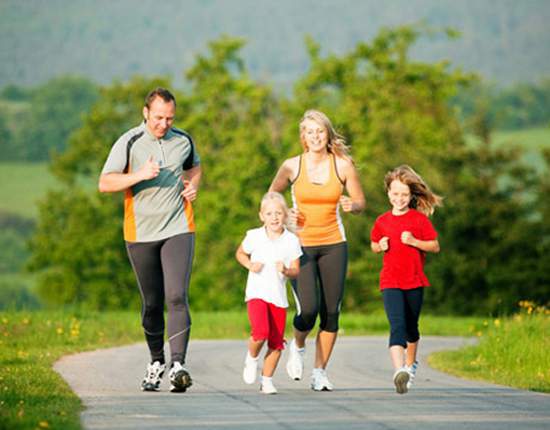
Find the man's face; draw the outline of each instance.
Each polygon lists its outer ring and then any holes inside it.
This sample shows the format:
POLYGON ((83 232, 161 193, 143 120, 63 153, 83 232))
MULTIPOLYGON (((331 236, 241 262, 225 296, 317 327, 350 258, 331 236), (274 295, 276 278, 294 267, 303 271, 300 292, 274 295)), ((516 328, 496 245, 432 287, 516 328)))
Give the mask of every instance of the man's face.
POLYGON ((150 104, 150 108, 144 107, 143 110, 143 115, 146 121, 146 125, 150 133, 158 139, 162 138, 168 131, 172 127, 175 115, 175 103, 172 101, 166 102, 160 97, 156 97, 150 104))

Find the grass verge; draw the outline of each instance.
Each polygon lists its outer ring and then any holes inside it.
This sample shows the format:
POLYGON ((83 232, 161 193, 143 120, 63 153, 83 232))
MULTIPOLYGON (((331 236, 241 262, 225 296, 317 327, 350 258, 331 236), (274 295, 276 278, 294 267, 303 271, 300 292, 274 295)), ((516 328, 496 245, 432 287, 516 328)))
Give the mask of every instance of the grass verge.
POLYGON ((528 390, 550 393, 550 370, 548 358, 548 352, 550 348, 550 310, 540 307, 536 307, 532 302, 524 301, 520 303, 521 311, 510 319, 495 319, 484 322, 483 329, 476 332, 481 341, 476 345, 468 347, 455 351, 444 351, 432 354, 429 360, 431 366, 454 375, 470 379, 484 380, 500 384, 528 390))

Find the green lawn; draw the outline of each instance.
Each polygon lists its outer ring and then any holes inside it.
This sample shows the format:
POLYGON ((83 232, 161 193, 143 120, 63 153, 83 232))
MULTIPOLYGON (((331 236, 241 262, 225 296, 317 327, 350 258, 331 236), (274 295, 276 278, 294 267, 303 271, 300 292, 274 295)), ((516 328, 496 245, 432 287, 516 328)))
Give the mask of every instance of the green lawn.
POLYGON ((11 213, 28 218, 35 218, 38 214, 36 203, 49 189, 56 187, 58 183, 49 170, 47 163, 26 163, 4 162, 0 164, 0 212, 4 212, 11 213))
MULTIPOLYGON (((524 148, 525 152, 522 160, 528 164, 535 167, 540 172, 544 170, 544 161, 541 155, 541 151, 545 149, 550 149, 550 127, 540 127, 521 130, 509 131, 500 131, 494 132, 492 136, 493 142, 496 147, 505 148, 511 146, 518 146, 524 148)), ((479 139, 469 134, 466 138, 468 143, 473 144, 479 143, 479 139)))

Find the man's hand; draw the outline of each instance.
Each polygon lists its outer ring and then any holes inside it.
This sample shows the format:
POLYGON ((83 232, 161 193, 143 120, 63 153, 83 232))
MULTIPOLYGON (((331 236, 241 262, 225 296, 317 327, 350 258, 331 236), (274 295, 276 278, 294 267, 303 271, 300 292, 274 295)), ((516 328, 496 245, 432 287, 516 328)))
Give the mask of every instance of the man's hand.
POLYGON ((154 160, 153 156, 150 156, 143 166, 137 172, 141 180, 149 180, 154 178, 158 176, 160 172, 160 167, 158 163, 154 160))
POLYGON ((191 181, 187 180, 183 180, 184 188, 184 189, 181 194, 182 197, 187 200, 191 202, 195 200, 197 196, 197 190, 191 181))

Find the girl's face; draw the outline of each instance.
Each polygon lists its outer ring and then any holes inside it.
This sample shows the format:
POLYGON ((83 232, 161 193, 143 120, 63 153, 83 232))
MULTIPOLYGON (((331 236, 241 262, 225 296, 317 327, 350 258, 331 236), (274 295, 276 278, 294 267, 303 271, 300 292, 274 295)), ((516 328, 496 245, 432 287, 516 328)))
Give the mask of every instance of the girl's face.
POLYGON ((388 192, 389 201, 392 206, 392 213, 396 215, 403 214, 407 212, 409 208, 409 204, 412 198, 409 186, 403 183, 397 179, 396 179, 391 182, 388 192))
POLYGON ((322 125, 311 119, 306 119, 303 123, 302 137, 308 150, 312 152, 320 152, 326 150, 328 143, 329 138, 327 129, 322 125))
POLYGON ((284 222, 286 217, 284 207, 279 203, 275 201, 267 201, 261 209, 260 214, 260 218, 268 232, 277 233, 281 233, 283 229, 284 222))

